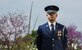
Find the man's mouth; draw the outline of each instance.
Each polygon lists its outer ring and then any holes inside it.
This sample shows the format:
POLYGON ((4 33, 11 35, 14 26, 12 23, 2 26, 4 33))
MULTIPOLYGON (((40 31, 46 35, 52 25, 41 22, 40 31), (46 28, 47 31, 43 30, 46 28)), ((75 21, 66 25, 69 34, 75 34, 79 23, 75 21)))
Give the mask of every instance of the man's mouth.
POLYGON ((55 18, 51 18, 49 19, 53 19, 55 18))

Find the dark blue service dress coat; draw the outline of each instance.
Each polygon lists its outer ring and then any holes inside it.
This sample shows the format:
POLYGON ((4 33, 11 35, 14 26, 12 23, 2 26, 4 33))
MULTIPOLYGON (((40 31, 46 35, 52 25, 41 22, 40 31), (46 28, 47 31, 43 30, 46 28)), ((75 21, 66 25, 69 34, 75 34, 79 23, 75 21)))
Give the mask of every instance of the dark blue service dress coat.
POLYGON ((49 27, 48 23, 46 23, 42 25, 40 25, 37 31, 37 38, 36 42, 38 50, 65 50, 67 46, 67 31, 65 26, 60 24, 56 22, 55 31, 55 33, 53 35, 51 32, 49 28, 49 27))

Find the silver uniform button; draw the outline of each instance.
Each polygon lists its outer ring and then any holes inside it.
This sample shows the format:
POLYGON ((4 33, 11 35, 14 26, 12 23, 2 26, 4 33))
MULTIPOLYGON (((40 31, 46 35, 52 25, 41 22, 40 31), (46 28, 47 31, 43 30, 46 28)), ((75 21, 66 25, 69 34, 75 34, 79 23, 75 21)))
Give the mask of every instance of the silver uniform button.
POLYGON ((54 46, 54 44, 51 45, 54 46))
POLYGON ((54 40, 54 38, 51 39, 54 40))

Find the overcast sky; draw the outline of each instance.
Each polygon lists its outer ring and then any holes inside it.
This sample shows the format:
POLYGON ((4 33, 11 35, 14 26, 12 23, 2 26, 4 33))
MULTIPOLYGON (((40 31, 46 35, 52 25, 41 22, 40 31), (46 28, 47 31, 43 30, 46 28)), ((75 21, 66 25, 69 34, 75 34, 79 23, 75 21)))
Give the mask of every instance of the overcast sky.
POLYGON ((24 13, 27 14, 29 16, 30 9, 32 1, 33 1, 33 7, 32 16, 31 27, 32 25, 31 30, 33 28, 34 22, 36 19, 38 15, 38 21, 37 21, 35 29, 37 29, 38 26, 46 22, 47 22, 46 12, 44 11, 44 7, 46 7, 48 5, 57 5, 60 9, 58 13, 58 16, 57 21, 60 23, 65 25, 66 26, 70 26, 68 25, 72 24, 77 26, 77 30, 81 31, 82 33, 82 0, 0 0, 0 15, 3 15, 9 13, 7 12, 12 12, 10 13, 20 11, 26 12, 24 13))

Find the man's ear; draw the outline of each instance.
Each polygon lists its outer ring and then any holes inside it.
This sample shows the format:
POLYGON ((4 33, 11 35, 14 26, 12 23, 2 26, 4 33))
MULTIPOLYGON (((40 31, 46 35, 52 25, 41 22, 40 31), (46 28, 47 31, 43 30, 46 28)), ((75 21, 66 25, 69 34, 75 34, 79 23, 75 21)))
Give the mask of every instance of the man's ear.
POLYGON ((48 14, 45 15, 48 16, 48 14))
POLYGON ((56 14, 56 19, 58 15, 59 14, 56 14))

